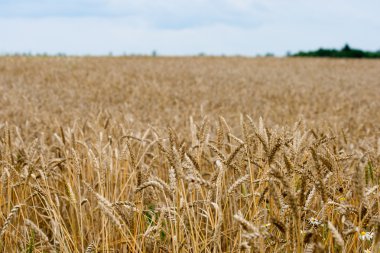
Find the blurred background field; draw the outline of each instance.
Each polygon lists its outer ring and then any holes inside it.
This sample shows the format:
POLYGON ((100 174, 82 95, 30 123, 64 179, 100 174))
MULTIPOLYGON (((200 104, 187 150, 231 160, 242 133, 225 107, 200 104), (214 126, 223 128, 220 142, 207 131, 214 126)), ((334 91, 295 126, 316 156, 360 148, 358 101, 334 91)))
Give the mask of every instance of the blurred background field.
POLYGON ((23 126, 26 122, 32 127, 30 131, 54 127, 64 124, 70 126, 75 121, 84 121, 96 118, 99 113, 106 118, 129 124, 141 125, 184 127, 191 116, 200 119, 205 116, 213 118, 222 115, 227 119, 238 120, 241 113, 257 117, 262 116, 271 124, 292 124, 301 119, 310 124, 327 124, 331 127, 353 133, 359 137, 370 134, 378 134, 380 114, 378 94, 380 94, 380 61, 368 60, 281 58, 241 58, 199 57, 176 58, 126 57, 39 57, 1 57, 0 62, 0 103, 1 109, 0 116, 3 120, 23 126))

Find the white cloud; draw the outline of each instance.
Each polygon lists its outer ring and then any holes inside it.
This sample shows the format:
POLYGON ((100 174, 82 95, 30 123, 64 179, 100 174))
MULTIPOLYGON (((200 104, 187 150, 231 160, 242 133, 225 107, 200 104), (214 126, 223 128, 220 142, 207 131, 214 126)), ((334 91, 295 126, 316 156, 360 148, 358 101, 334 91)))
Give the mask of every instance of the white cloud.
POLYGON ((0 4, 0 30, 2 31, 0 43, 0 52, 46 52, 51 53, 64 52, 72 54, 105 54, 111 51, 115 53, 150 53, 153 49, 164 54, 195 54, 202 52, 213 54, 251 54, 271 52, 283 55, 287 50, 296 51, 303 49, 313 49, 320 46, 329 47, 339 47, 347 42, 356 47, 373 50, 379 49, 380 33, 380 20, 377 16, 377 12, 380 8, 380 1, 364 0, 360 1, 326 0, 315 1, 289 0, 197 0, 190 1, 180 0, 123 0, 93 0, 66 1, 50 0, 27 1, 23 0, 3 0, 0 4))

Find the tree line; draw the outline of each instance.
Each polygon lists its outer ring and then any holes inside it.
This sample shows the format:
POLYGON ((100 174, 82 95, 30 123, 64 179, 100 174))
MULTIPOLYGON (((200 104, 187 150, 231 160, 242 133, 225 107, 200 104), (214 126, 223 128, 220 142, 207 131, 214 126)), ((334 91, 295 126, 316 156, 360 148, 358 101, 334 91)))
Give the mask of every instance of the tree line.
POLYGON ((355 49, 351 48, 347 43, 343 48, 339 50, 335 49, 327 49, 321 48, 317 50, 313 51, 305 51, 307 52, 301 51, 299 52, 291 55, 291 56, 298 57, 322 57, 343 58, 380 58, 380 50, 374 52, 370 51, 366 51, 358 49, 355 49))

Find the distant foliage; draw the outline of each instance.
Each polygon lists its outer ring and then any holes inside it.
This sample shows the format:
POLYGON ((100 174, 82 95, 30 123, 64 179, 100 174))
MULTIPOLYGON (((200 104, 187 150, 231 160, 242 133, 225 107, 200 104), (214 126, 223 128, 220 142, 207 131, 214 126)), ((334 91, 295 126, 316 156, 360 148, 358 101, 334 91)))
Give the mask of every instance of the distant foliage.
POLYGON ((315 51, 309 51, 307 52, 301 51, 295 54, 294 54, 290 56, 303 57, 322 57, 343 58, 380 58, 380 50, 375 52, 368 51, 364 51, 359 49, 355 49, 351 48, 347 43, 341 50, 331 49, 327 49, 321 48, 315 51))

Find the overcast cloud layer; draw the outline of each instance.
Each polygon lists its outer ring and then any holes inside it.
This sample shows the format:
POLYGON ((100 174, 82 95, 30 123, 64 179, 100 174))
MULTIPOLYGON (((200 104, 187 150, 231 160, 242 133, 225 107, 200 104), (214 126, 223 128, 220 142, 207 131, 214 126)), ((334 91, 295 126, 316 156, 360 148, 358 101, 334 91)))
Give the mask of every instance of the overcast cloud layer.
POLYGON ((380 50, 380 19, 378 15, 380 8, 380 0, 323 0, 315 1, 293 0, 196 0, 189 1, 179 0, 68 0, 64 1, 52 0, 0 0, 0 53, 28 52, 35 53, 44 53, 91 54, 95 55, 112 53, 117 54, 148 54, 155 49, 159 54, 172 55, 188 55, 202 53, 218 55, 222 54, 233 55, 253 55, 271 52, 282 56, 288 51, 306 50, 321 47, 340 47, 349 42, 351 46, 371 50, 380 50))

